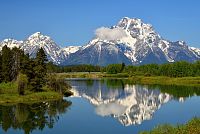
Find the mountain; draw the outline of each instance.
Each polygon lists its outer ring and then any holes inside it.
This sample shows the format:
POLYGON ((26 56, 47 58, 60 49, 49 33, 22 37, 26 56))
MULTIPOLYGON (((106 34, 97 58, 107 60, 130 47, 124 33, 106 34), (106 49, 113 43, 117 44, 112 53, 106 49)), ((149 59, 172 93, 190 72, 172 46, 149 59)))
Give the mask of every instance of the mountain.
POLYGON ((191 51, 198 57, 200 57, 200 49, 198 48, 190 47, 191 51))
POLYGON ((103 27, 96 30, 96 37, 81 49, 75 53, 70 55, 65 64, 88 64, 101 65, 105 65, 113 63, 123 63, 137 65, 141 64, 156 63, 161 64, 159 63, 173 62, 183 60, 193 62, 200 59, 199 54, 199 49, 193 49, 187 46, 185 42, 181 41, 173 42, 163 39, 154 29, 152 25, 144 23, 141 19, 132 19, 125 17, 118 22, 118 24, 109 28, 103 27))
POLYGON ((57 64, 61 64, 67 58, 66 56, 68 55, 64 55, 60 48, 49 36, 45 36, 40 33, 41 32, 37 32, 35 33, 27 38, 28 39, 24 40, 23 45, 21 47, 27 54, 28 52, 31 57, 35 57, 38 49, 42 47, 47 55, 47 58, 51 61, 57 64))
POLYGON ((2 50, 2 47, 6 45, 10 48, 17 47, 18 47, 18 48, 22 46, 23 42, 24 41, 19 41, 12 39, 6 39, 1 42, 0 43, 0 50, 2 50))
POLYGON ((80 48, 81 50, 81 46, 69 46, 62 48, 61 52, 62 51, 63 51, 65 55, 69 56, 71 54, 77 52, 80 48))
POLYGON ((58 45, 48 36, 46 36, 40 33, 41 32, 36 32, 23 41, 19 41, 12 39, 7 39, 3 40, 0 44, 0 49, 1 51, 2 47, 6 45, 11 48, 15 47, 19 47, 25 51, 26 54, 27 52, 30 56, 31 57, 35 57, 37 52, 39 48, 43 48, 47 56, 48 60, 54 63, 55 64, 60 65, 64 63, 70 54, 75 52, 80 48, 75 46, 74 47, 70 47, 62 48, 58 45))
POLYGON ((190 62, 200 60, 200 49, 188 46, 184 41, 177 41, 175 42, 169 41, 161 37, 154 29, 152 25, 144 23, 141 19, 124 17, 115 25, 109 28, 105 27, 98 28, 95 33, 96 36, 84 46, 70 46, 62 48, 58 45, 48 36, 44 35, 39 32, 33 34, 23 41, 19 41, 12 39, 6 39, 0 42, 0 51, 4 45, 6 45, 11 48, 15 47, 19 47, 23 49, 26 53, 29 53, 31 57, 35 57, 37 51, 41 46, 47 55, 47 58, 55 64, 60 65, 72 65, 81 64, 106 65, 114 63, 120 63, 124 62, 125 64, 138 65, 152 63, 156 63, 160 64, 162 63, 179 61, 184 60, 190 62))

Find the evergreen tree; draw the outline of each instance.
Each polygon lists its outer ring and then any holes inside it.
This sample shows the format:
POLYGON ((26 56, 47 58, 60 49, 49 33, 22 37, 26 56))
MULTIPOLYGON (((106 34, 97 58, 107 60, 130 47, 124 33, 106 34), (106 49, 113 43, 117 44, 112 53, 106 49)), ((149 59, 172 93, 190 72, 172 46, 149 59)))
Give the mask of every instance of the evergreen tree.
POLYGON ((3 79, 2 76, 2 56, 0 52, 0 83, 1 83, 3 79))
POLYGON ((125 66, 126 66, 124 62, 123 62, 121 66, 121 72, 124 70, 125 66))
POLYGON ((11 80, 16 80, 19 72, 20 70, 21 65, 20 67, 22 60, 23 55, 24 57, 24 52, 18 48, 16 47, 14 47, 11 51, 12 55, 11 64, 12 65, 11 70, 11 80))
POLYGON ((3 81, 7 82, 11 81, 11 73, 12 73, 11 69, 12 67, 11 63, 12 55, 10 48, 9 48, 5 45, 2 49, 2 73, 3 81))
POLYGON ((35 65, 33 65, 34 76, 35 76, 33 80, 32 81, 33 90, 36 91, 41 91, 42 87, 45 83, 45 79, 47 71, 46 66, 47 58, 45 53, 43 49, 41 48, 40 48, 37 53, 35 61, 35 65))

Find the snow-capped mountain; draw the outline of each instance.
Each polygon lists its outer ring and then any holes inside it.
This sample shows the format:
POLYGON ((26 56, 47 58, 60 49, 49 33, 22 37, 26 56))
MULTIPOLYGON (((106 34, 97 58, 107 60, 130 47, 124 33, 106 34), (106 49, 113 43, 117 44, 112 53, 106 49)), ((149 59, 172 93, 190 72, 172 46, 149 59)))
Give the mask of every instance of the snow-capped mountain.
POLYGON ((34 57, 38 49, 42 47, 46 53, 49 60, 58 65, 68 65, 85 64, 102 65, 106 65, 114 63, 121 63, 137 65, 142 64, 155 63, 159 63, 173 62, 183 60, 191 62, 195 61, 200 60, 200 49, 192 47, 190 47, 183 41, 172 42, 164 39, 155 31, 152 25, 145 23, 140 19, 124 17, 116 25, 109 28, 105 27, 98 28, 95 33, 96 35, 89 43, 83 46, 70 46, 62 48, 58 45, 48 36, 43 35, 39 32, 35 33, 23 41, 19 41, 12 39, 6 39, 0 42, 0 51, 4 45, 6 45, 11 48, 16 46, 22 48, 25 52, 30 54, 30 56, 34 57))
POLYGON ((27 38, 28 39, 24 40, 23 45, 21 47, 27 54, 28 52, 31 57, 35 57, 38 49, 42 47, 47 55, 47 58, 51 61, 57 64, 60 64, 67 59, 66 55, 61 50, 61 49, 49 36, 45 36, 40 33, 41 32, 37 32, 35 33, 27 38))
POLYGON ((124 84, 109 88, 105 81, 103 82, 99 80, 93 81, 95 82, 91 85, 87 85, 87 82, 83 80, 75 81, 71 80, 69 85, 72 85, 72 92, 74 93, 74 97, 81 97, 87 99, 93 106, 94 104, 96 114, 97 114, 104 117, 107 116, 111 116, 117 119, 122 125, 127 126, 137 124, 141 124, 143 121, 152 119, 154 113, 164 104, 168 102, 174 98, 170 95, 166 93, 162 93, 158 90, 150 90, 146 87, 137 85, 132 85, 124 84))
POLYGON ((68 46, 63 48, 62 47, 62 51, 63 51, 65 55, 69 55, 76 52, 82 48, 81 46, 68 46))
POLYGON ((25 51, 26 54, 27 52, 30 56, 31 57, 35 57, 37 52, 39 48, 43 48, 47 56, 48 60, 54 63, 59 65, 64 63, 70 54, 75 52, 80 48, 79 46, 75 47, 77 46, 72 47, 72 46, 64 48, 62 48, 58 45, 48 36, 46 36, 40 33, 41 32, 36 32, 23 41, 19 41, 12 39, 7 39, 3 40, 0 44, 0 49, 1 51, 2 47, 6 45, 11 48, 15 47, 19 47, 25 51))
POLYGON ((193 49, 187 46, 185 42, 181 41, 173 42, 163 39, 154 29, 152 25, 144 23, 141 19, 132 19, 125 17, 119 21, 117 25, 110 27, 112 28, 107 28, 103 27, 96 30, 96 37, 81 49, 68 57, 66 64, 90 64, 105 65, 113 63, 121 63, 123 62, 127 64, 131 64, 138 65, 136 64, 158 63, 173 62, 183 60, 191 62, 195 61, 200 59, 198 55, 199 53, 193 49))
POLYGON ((190 50, 196 55, 200 58, 200 49, 198 48, 190 47, 190 50))
POLYGON ((17 47, 18 47, 18 48, 22 46, 23 42, 24 41, 19 41, 12 39, 6 39, 1 42, 0 43, 0 50, 2 50, 2 47, 6 45, 10 48, 17 47))

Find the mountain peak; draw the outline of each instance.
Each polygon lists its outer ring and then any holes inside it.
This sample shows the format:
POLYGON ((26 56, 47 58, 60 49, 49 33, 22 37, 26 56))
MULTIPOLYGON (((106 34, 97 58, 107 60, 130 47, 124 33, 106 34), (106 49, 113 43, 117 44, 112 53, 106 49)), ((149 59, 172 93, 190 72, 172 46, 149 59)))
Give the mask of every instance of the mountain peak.
POLYGON ((43 34, 40 32, 34 32, 36 33, 32 34, 32 36, 39 36, 43 34))
POLYGON ((33 40, 31 39, 38 40, 42 40, 40 39, 45 40, 50 40, 50 37, 42 34, 41 32, 37 32, 33 34, 28 37, 28 40, 33 40))
POLYGON ((143 22, 141 19, 135 18, 123 17, 125 18, 123 18, 118 22, 118 26, 120 27, 124 27, 122 28, 127 27, 127 28, 131 25, 140 26, 144 23, 143 22))
POLYGON ((140 19, 138 18, 133 18, 125 17, 121 19, 118 23, 116 27, 119 27, 125 29, 125 30, 130 32, 134 35, 132 36, 141 35, 152 33, 156 34, 156 33, 153 28, 151 24, 145 23, 140 19))
POLYGON ((142 22, 143 21, 139 18, 132 18, 128 17, 124 17, 120 20, 123 21, 123 20, 134 21, 138 21, 142 22))

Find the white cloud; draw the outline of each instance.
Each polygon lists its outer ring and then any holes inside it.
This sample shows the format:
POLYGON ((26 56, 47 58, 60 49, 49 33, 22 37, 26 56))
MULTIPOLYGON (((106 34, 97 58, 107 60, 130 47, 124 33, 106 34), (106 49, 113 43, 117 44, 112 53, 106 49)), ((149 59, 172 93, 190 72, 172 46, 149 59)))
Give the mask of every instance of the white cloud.
POLYGON ((117 115, 121 115, 126 111, 126 107, 122 105, 115 103, 110 103, 106 104, 103 104, 99 105, 96 109, 96 114, 103 116, 108 116, 112 114, 117 115))
POLYGON ((104 27, 103 27, 96 29, 95 33, 96 37, 97 37, 103 40, 110 40, 108 41, 113 40, 118 40, 122 38, 127 36, 127 35, 124 29, 120 28, 116 28, 112 29, 104 27))

